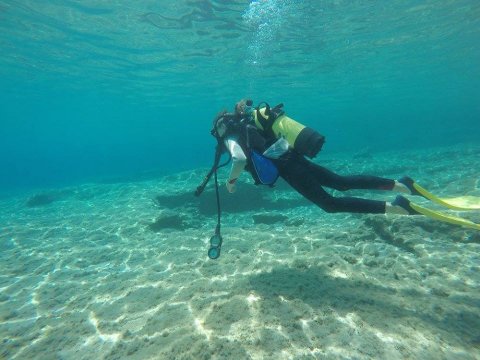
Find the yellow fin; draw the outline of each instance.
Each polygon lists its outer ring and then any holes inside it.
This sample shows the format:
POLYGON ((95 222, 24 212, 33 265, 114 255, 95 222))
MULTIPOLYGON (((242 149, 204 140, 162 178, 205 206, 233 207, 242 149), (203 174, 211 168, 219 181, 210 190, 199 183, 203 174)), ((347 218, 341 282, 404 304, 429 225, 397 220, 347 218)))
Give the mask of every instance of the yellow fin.
POLYGON ((428 199, 438 204, 446 207, 453 210, 480 210, 480 197, 470 196, 464 196, 452 198, 440 198, 432 194, 417 184, 413 182, 413 187, 423 196, 428 199))
POLYGON ((448 223, 462 226, 478 230, 480 230, 480 224, 477 224, 469 220, 451 215, 428 209, 420 206, 410 201, 410 207, 419 213, 428 217, 444 222, 448 223))

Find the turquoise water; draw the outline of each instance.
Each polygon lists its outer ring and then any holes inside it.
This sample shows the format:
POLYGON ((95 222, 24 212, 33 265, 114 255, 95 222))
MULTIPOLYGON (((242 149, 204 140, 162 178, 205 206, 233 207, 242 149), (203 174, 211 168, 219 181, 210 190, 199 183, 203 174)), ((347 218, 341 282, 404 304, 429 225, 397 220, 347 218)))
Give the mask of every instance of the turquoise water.
MULTIPOLYGON (((208 260, 209 241, 218 222, 214 188, 211 183, 200 198, 192 195, 212 163, 215 141, 209 133, 213 115, 244 97, 273 104, 283 102, 288 115, 326 135, 327 143, 314 161, 342 174, 371 174, 397 179, 406 174, 440 198, 469 195, 472 203, 480 197, 480 1, 363 1, 349 0, 312 1, 117 0, 0 0, 0 340, 0 359, 216 359, 446 359, 480 359, 480 232, 476 228, 449 224, 424 216, 377 215, 341 213, 329 214, 311 204, 281 181, 272 188, 255 186, 246 173, 240 177, 236 194, 229 194, 223 185, 229 169, 219 170, 223 241, 221 258, 208 260)), ((454 211, 419 196, 404 195, 421 206, 480 225, 480 211, 454 211)), ((394 192, 354 190, 347 195, 392 202, 394 192)))
POLYGON ((236 100, 247 95, 257 102, 284 103, 288 114, 327 135, 326 152, 362 149, 381 150, 424 147, 474 141, 480 139, 480 48, 480 6, 477 1, 372 1, 135 1, 117 1, 113 4, 97 1, 12 1, 0 1, 0 124, 1 188, 7 193, 15 188, 51 186, 151 172, 169 173, 210 164, 213 141, 208 134, 212 117, 222 108, 231 108, 236 100))

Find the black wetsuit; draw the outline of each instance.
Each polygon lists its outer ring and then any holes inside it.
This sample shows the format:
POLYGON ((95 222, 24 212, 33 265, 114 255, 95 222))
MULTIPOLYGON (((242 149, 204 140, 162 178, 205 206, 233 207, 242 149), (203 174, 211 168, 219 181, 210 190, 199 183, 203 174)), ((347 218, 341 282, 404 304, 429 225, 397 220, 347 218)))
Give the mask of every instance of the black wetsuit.
POLYGON ((279 159, 273 160, 279 171, 281 177, 295 189, 295 190, 327 212, 378 213, 385 213, 385 201, 370 200, 352 197, 334 197, 326 192, 322 187, 323 186, 342 191, 354 189, 392 190, 395 184, 394 180, 372 176, 359 175, 351 176, 341 176, 323 167, 309 161, 295 151, 289 151, 279 159))

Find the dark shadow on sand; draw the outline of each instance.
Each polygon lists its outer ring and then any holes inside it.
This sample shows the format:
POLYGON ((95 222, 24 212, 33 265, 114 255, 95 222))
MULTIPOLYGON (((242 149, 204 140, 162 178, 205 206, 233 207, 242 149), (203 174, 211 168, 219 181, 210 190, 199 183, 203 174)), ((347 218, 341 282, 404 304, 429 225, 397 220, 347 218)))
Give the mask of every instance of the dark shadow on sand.
POLYGON ((473 310, 478 308, 478 300, 467 297, 451 299, 447 297, 421 293, 413 289, 398 289, 386 286, 379 286, 367 281, 352 280, 341 278, 334 278, 326 274, 326 268, 297 268, 279 267, 268 273, 263 273, 251 276, 245 286, 260 295, 268 305, 268 308, 283 308, 283 312, 275 312, 279 316, 278 320, 282 326, 291 326, 292 314, 298 313, 295 304, 296 299, 322 312, 327 312, 335 311, 343 316, 354 311, 367 323, 372 327, 379 329, 383 332, 401 334, 415 327, 418 331, 426 330, 436 334, 441 333, 440 337, 448 340, 448 344, 468 348, 474 352, 479 350, 480 340, 478 333, 480 326, 480 312, 473 310), (403 327, 396 327, 395 324, 403 324, 403 327))
MULTIPOLYGON (((292 199, 274 199, 273 194, 274 190, 264 186, 256 186, 248 184, 241 184, 238 189, 234 194, 230 194, 226 191, 225 187, 222 183, 220 189, 221 208, 223 212, 230 213, 237 213, 249 211, 264 210, 268 210, 272 211, 279 210, 284 210, 300 206, 304 206, 310 203, 299 195, 292 199)), ((201 215, 210 216, 217 213, 217 206, 214 188, 211 185, 200 197, 196 197, 193 190, 187 193, 180 193, 169 195, 159 195, 154 198, 154 202, 158 207, 171 209, 175 208, 196 207, 201 215)), ((288 191, 288 187, 280 183, 276 188, 279 191, 288 191)))

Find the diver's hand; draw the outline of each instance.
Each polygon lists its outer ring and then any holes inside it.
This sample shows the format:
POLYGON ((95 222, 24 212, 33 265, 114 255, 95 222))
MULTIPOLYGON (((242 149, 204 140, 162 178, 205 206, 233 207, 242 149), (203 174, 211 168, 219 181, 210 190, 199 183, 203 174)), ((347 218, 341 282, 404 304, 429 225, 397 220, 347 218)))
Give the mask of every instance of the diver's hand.
POLYGON ((227 180, 226 185, 227 189, 229 193, 234 193, 236 190, 236 180, 238 179, 234 178, 236 179, 227 180))

